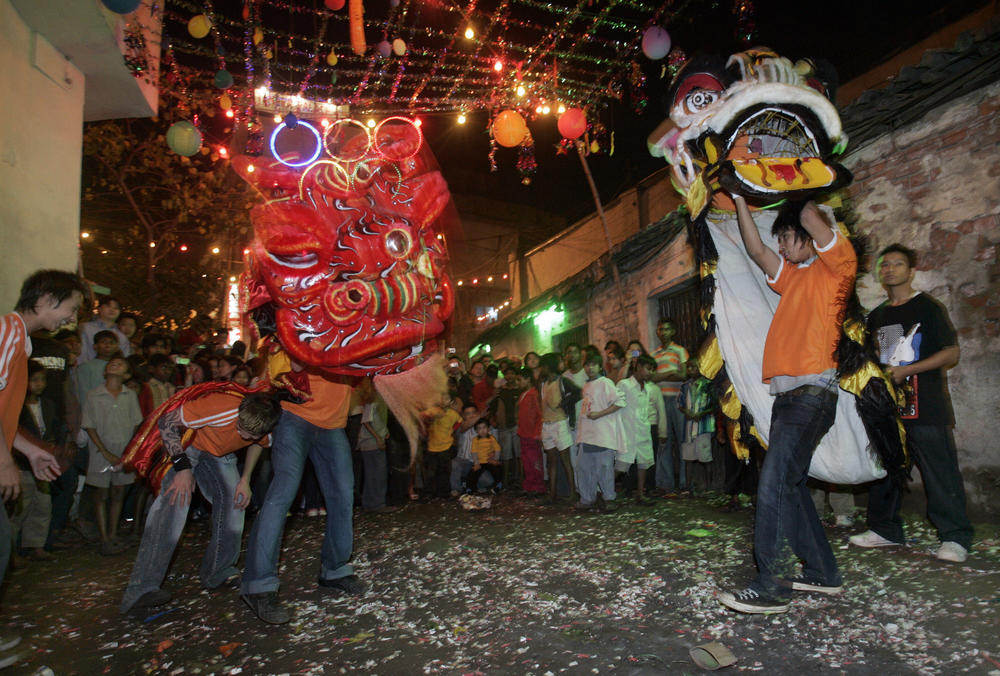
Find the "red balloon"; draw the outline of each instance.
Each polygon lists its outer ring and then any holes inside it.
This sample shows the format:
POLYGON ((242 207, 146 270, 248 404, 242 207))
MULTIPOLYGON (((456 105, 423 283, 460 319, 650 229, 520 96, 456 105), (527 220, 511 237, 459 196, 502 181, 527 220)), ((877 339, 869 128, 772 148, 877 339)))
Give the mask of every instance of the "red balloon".
POLYGON ((335 11, 341 10, 345 5, 346 0, 325 0, 325 6, 329 9, 335 11))
POLYGON ((582 109, 576 108, 568 108, 559 118, 557 124, 558 129, 563 137, 571 140, 579 138, 586 130, 587 125, 586 114, 582 109))

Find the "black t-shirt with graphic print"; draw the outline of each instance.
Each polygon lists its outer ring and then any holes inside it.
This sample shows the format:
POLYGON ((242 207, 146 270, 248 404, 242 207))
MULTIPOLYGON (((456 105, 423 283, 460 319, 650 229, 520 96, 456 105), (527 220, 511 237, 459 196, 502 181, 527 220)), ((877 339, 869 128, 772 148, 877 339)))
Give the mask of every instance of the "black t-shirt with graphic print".
MULTIPOLYGON (((919 293, 901 305, 891 306, 886 302, 874 309, 868 316, 867 325, 878 346, 880 360, 883 365, 905 365, 927 358, 945 348, 957 345, 957 337, 946 310, 938 301, 923 293, 919 293)), ((925 425, 953 425, 954 421, 951 403, 942 369, 935 369, 908 377, 905 386, 906 404, 900 411, 904 422, 925 425)))

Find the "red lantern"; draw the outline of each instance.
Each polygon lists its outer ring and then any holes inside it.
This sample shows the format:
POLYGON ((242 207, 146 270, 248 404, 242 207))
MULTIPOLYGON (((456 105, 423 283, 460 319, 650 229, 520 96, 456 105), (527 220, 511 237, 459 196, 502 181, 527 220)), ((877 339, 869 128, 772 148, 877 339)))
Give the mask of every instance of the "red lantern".
POLYGON ((325 6, 329 9, 335 11, 341 10, 345 5, 346 0, 325 0, 325 6))
POLYGON ((568 108, 559 118, 557 124, 558 129, 564 138, 572 140, 579 138, 586 130, 587 125, 586 114, 582 109, 576 108, 568 108))
POLYGON ((529 132, 524 118, 518 112, 511 110, 504 110, 496 116, 493 122, 492 127, 493 136, 497 143, 505 147, 515 147, 521 144, 529 132))

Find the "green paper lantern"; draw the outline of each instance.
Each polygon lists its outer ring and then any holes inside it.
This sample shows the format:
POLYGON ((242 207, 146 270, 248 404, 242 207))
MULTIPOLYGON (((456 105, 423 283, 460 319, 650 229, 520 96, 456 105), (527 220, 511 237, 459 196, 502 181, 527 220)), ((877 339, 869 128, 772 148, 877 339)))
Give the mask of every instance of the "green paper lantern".
POLYGON ((189 157, 197 153, 202 144, 202 136, 199 130, 190 121, 181 121, 173 124, 168 130, 166 136, 167 145, 177 154, 185 157, 189 157))

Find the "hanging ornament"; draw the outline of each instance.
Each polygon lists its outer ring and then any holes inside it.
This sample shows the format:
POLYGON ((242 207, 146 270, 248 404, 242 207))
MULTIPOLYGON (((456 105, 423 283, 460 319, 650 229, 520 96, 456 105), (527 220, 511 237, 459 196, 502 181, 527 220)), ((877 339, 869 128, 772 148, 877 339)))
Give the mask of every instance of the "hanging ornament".
POLYGON ((345 5, 345 0, 325 0, 324 5, 329 9, 334 11, 338 11, 342 9, 345 5))
POLYGON ((220 109, 224 110, 230 110, 232 107, 232 100, 228 93, 223 93, 219 100, 220 109))
POLYGON ((290 112, 282 119, 287 129, 292 130, 296 128, 299 122, 297 116, 290 112))
POLYGON ((137 9, 141 2, 141 0, 102 0, 103 4, 111 11, 122 15, 131 13, 137 9))
POLYGON ((392 53, 392 45, 386 40, 381 40, 377 45, 377 50, 381 56, 385 58, 389 57, 392 53))
POLYGON ((326 60, 329 66, 336 66, 339 60, 335 50, 331 49, 331 50, 327 56, 326 60))
POLYGON ((241 14, 243 20, 248 21, 250 17, 250 2, 245 2, 242 9, 241 14))
POLYGON ((517 168, 520 175, 522 184, 529 185, 537 169, 537 164, 534 151, 534 142, 529 132, 519 150, 518 155, 517 168))
POLYGON ((332 85, 336 84, 338 79, 338 75, 336 72, 332 72, 330 76, 330 80, 332 85))
POLYGON ((233 86, 234 81, 233 76, 226 70, 222 69, 222 70, 217 71, 214 77, 214 86, 219 89, 228 89, 233 86))
POLYGON ((406 54, 407 48, 405 41, 400 38, 395 38, 392 43, 392 49, 394 53, 398 56, 402 56, 406 54))
POLYGON ((669 54, 667 62, 667 69, 671 80, 675 77, 681 68, 687 61, 687 56, 683 49, 679 48, 674 48, 669 54))
POLYGON ((591 153, 595 153, 599 152, 600 148, 600 146, 597 140, 593 140, 590 144, 590 151, 591 153))
POLYGON ((736 16, 736 38, 743 43, 749 43, 754 40, 754 36, 756 31, 756 26, 754 18, 754 6, 751 0, 735 0, 734 5, 733 12, 736 16))
POLYGON ((350 0, 349 9, 349 20, 350 40, 353 53, 359 56, 363 56, 367 47, 364 31, 364 9, 362 0, 350 0))
POLYGON ((650 60, 660 60, 670 52, 671 40, 667 31, 658 26, 650 26, 644 33, 642 39, 642 51, 650 60))
POLYGON ((202 141, 202 135, 195 125, 188 121, 180 121, 173 124, 168 130, 166 136, 166 141, 171 150, 180 155, 186 157, 190 157, 199 151, 202 141))
POLYGON ((257 27, 254 31, 253 36, 253 43, 255 46, 261 43, 264 38, 264 34, 261 28, 257 27))
POLYGON ((212 27, 212 24, 209 18, 203 14, 199 14, 190 19, 187 26, 189 34, 196 39, 201 39, 208 35, 212 27))
POLYGON ((557 128, 564 138, 572 140, 578 138, 586 131, 587 123, 585 112, 579 108, 568 108, 559 118, 557 124, 557 128))
POLYGON ((515 147, 522 143, 529 132, 525 121, 521 114, 512 110, 504 110, 496 116, 493 122, 492 127, 493 138, 501 145, 505 147, 515 147))

